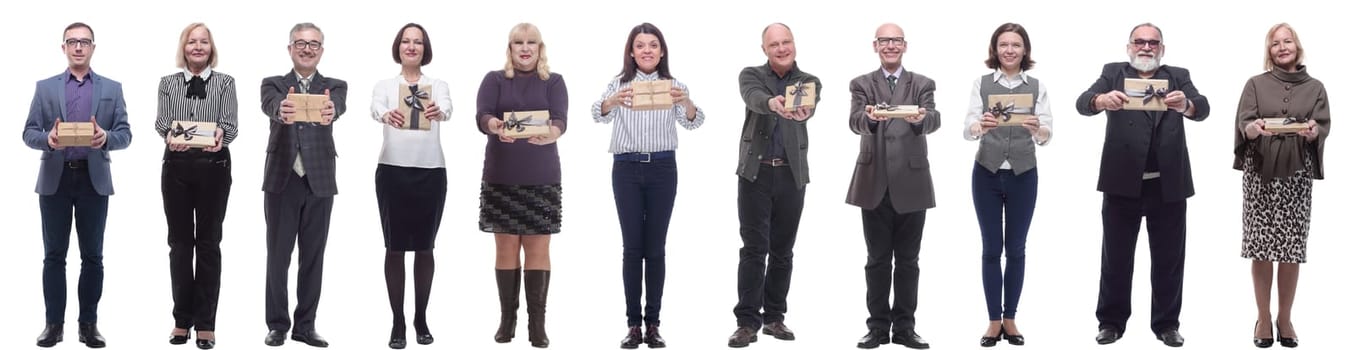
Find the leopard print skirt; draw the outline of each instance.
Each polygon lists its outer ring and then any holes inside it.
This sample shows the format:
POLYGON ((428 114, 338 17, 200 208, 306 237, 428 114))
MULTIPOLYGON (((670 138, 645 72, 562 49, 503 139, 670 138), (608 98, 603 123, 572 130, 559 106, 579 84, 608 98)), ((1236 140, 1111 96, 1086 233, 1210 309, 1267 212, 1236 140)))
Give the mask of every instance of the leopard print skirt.
POLYGON ((1244 163, 1243 186, 1244 199, 1243 210, 1243 222, 1242 257, 1255 260, 1285 263, 1305 263, 1312 205, 1312 189, 1313 181, 1310 175, 1313 166, 1309 157, 1305 157, 1305 170, 1299 170, 1292 176, 1263 181, 1251 157, 1247 156, 1244 163))

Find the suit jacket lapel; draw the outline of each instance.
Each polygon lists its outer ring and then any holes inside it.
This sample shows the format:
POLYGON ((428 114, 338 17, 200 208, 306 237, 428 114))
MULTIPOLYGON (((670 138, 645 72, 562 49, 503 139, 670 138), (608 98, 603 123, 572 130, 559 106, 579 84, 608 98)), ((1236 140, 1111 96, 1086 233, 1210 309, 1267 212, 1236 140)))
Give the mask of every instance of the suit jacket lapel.
POLYGON ((65 121, 67 113, 66 98, 64 88, 66 83, 69 78, 68 74, 51 81, 48 88, 51 95, 56 97, 60 112, 56 119, 65 121))
POLYGON ((101 79, 91 71, 87 77, 92 85, 91 89, 92 93, 91 96, 90 107, 91 115, 97 115, 100 104, 101 96, 101 79))

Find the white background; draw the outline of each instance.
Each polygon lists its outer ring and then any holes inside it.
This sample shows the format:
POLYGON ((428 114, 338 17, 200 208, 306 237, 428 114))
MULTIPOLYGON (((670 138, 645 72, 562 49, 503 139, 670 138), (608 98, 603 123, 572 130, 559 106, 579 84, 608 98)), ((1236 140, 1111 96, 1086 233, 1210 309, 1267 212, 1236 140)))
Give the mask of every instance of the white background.
MULTIPOLYGON (((903 65, 937 80, 937 104, 945 125, 929 139, 938 206, 929 212, 921 258, 919 332, 938 349, 974 348, 987 323, 979 271, 980 242, 970 197, 970 174, 977 143, 960 139, 960 127, 973 79, 989 72, 983 64, 991 30, 1010 20, 1027 26, 1037 67, 1030 72, 1049 87, 1057 129, 1050 145, 1039 148, 1041 196, 1029 238, 1026 286, 1018 317, 1031 349, 1092 348, 1101 236, 1100 195, 1095 187, 1105 116, 1081 117, 1072 101, 1097 78, 1103 63, 1126 60, 1124 45, 1131 26, 1149 20, 1164 28, 1167 64, 1190 68, 1198 90, 1212 102, 1210 119, 1187 123, 1197 194, 1191 201, 1182 333, 1192 348, 1248 348, 1255 314, 1247 260, 1240 258, 1241 173, 1230 168, 1234 108, 1245 79, 1261 72, 1266 30, 1276 22, 1291 22, 1305 42, 1311 74, 1325 82, 1338 120, 1348 86, 1335 62, 1351 55, 1332 3, 1298 1, 1207 4, 1188 2, 803 2, 687 4, 616 2, 421 3, 149 2, 137 5, 79 1, 9 4, 0 19, 7 50, 0 73, 0 111, 11 133, 2 150, 5 235, 0 235, 0 279, 9 284, 0 308, 0 348, 29 348, 43 325, 40 223, 34 186, 39 152, 23 147, 19 135, 36 82, 66 69, 58 36, 69 22, 84 21, 96 30, 95 72, 122 82, 135 142, 113 155, 116 193, 111 199, 105 249, 106 279, 99 324, 114 349, 164 348, 172 323, 165 230, 159 186, 161 141, 152 134, 158 78, 173 73, 178 34, 189 22, 207 22, 221 52, 219 70, 238 81, 240 135, 232 146, 235 182, 225 227, 223 287, 218 321, 219 345, 227 349, 263 348, 264 225, 260 187, 267 127, 259 106, 258 81, 290 70, 285 39, 293 23, 312 20, 327 34, 321 73, 349 81, 348 112, 336 124, 340 191, 335 204, 318 329, 338 349, 384 349, 390 317, 382 270, 383 248, 374 197, 373 175, 381 142, 380 126, 368 117, 372 85, 399 72, 388 51, 396 30, 410 20, 427 26, 436 55, 424 73, 449 81, 455 111, 442 135, 451 185, 438 247, 430 323, 437 341, 431 348, 527 348, 524 305, 517 340, 507 346, 491 343, 498 318, 491 235, 477 231, 478 188, 485 139, 470 122, 478 85, 485 72, 502 68, 507 31, 519 21, 540 26, 552 66, 571 86, 570 128, 560 142, 565 192, 564 231, 555 237, 548 328, 554 349, 613 349, 626 331, 620 273, 621 243, 610 187, 609 126, 590 121, 589 108, 621 66, 621 50, 631 26, 649 20, 666 33, 673 74, 688 85, 709 119, 701 129, 681 132, 681 186, 670 231, 663 330, 673 349, 723 349, 732 330, 739 241, 735 204, 735 154, 744 113, 735 78, 743 67, 764 64, 759 33, 766 24, 782 20, 795 30, 801 68, 820 77, 825 85, 818 113, 810 123, 812 177, 799 235, 787 323, 799 336, 791 343, 763 336, 754 348, 847 349, 865 332, 863 265, 865 254, 858 208, 843 204, 857 149, 857 137, 847 129, 848 81, 879 66, 870 44, 876 26, 891 21, 901 23, 910 44, 903 65)), ((1308 263, 1303 269, 1294 319, 1304 348, 1330 349, 1346 337, 1343 279, 1350 264, 1338 247, 1353 243, 1341 234, 1338 195, 1349 191, 1346 137, 1337 126, 1327 145, 1326 180, 1317 182, 1308 263)), ((1139 244, 1134 315, 1117 349, 1162 348, 1149 331, 1149 262, 1145 243, 1139 244)), ((72 244, 68 266, 70 287, 65 348, 75 348, 77 246, 72 244)))

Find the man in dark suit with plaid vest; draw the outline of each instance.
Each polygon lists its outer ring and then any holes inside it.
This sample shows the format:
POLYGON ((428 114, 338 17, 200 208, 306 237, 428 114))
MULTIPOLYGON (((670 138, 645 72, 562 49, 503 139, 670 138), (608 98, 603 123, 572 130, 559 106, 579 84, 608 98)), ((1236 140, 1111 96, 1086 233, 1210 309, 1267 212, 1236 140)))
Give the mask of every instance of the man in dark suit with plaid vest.
POLYGON ((292 28, 288 48, 295 68, 287 75, 264 78, 261 88, 262 110, 270 119, 270 131, 263 184, 265 220, 267 227, 266 320, 269 329, 265 345, 280 346, 293 323, 288 314, 287 274, 293 249, 300 243, 295 324, 291 339, 318 347, 327 347, 327 342, 315 332, 315 317, 320 295, 324 255, 333 203, 333 196, 337 194, 335 163, 336 154, 331 123, 344 113, 347 87, 344 81, 319 75, 316 68, 323 53, 324 34, 312 23, 300 23, 292 28), (286 99, 289 93, 321 94, 329 96, 329 101, 322 106, 320 122, 296 121, 298 106, 286 99))

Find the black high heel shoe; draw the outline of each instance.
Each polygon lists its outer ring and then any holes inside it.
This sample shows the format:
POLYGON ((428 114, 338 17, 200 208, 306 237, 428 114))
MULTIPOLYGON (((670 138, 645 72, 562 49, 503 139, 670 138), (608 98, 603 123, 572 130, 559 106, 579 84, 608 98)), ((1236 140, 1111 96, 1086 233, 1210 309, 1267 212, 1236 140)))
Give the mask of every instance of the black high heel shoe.
POLYGON ((186 344, 191 338, 191 331, 185 331, 185 334, 179 335, 171 335, 170 340, 169 338, 169 343, 173 345, 179 345, 186 344))
POLYGON ((994 347, 1001 339, 1004 333, 1004 328, 1002 327, 1000 331, 994 336, 990 337, 985 336, 981 337, 980 342, 980 346, 985 347, 994 347))
POLYGON ((1006 332, 1002 325, 1000 336, 1006 339, 1010 345, 1021 346, 1025 344, 1025 340, 1023 334, 1017 335, 1011 335, 1006 332))
MULTIPOLYGON (((1261 348, 1270 348, 1274 343, 1274 338, 1270 337, 1271 338, 1261 338, 1257 335, 1254 336, 1253 342, 1256 347, 1261 348)), ((1255 330, 1257 334, 1257 332, 1260 321, 1256 321, 1255 326, 1255 330)))
POLYGON ((1290 338, 1283 337, 1280 328, 1276 327, 1275 323, 1275 331, 1277 339, 1281 346, 1289 348, 1294 348, 1298 346, 1298 341, 1296 337, 1290 338))

